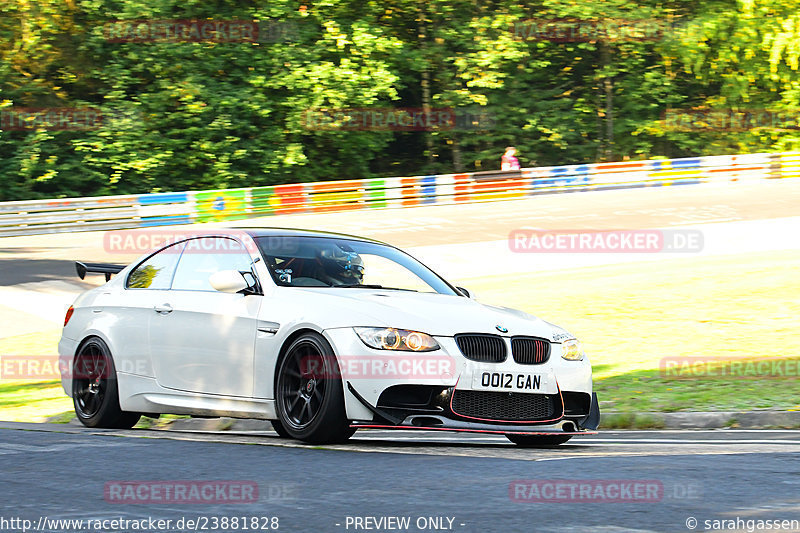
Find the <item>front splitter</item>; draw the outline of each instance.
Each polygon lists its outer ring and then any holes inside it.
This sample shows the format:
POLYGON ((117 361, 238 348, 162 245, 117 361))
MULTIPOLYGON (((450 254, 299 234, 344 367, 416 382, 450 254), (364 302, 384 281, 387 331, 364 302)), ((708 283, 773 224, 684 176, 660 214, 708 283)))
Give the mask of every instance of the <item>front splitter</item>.
POLYGON ((349 426, 355 429, 381 429, 404 430, 411 431, 415 430, 434 431, 443 431, 467 433, 502 434, 503 435, 510 434, 544 436, 564 436, 597 435, 598 431, 574 431, 570 432, 566 431, 556 430, 545 431, 541 430, 528 430, 517 427, 512 427, 502 426, 494 428, 459 428, 434 426, 396 425, 385 425, 369 423, 354 423, 349 426))

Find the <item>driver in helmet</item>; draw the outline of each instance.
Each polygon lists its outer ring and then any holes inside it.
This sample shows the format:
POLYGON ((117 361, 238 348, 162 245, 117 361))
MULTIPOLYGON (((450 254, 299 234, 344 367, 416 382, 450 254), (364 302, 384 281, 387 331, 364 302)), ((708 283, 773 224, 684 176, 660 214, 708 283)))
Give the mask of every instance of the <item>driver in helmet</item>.
POLYGON ((359 285, 363 283, 364 269, 364 264, 363 260, 358 253, 351 251, 346 251, 336 247, 319 250, 318 255, 318 259, 324 270, 324 275, 317 277, 333 286, 340 285, 359 285))

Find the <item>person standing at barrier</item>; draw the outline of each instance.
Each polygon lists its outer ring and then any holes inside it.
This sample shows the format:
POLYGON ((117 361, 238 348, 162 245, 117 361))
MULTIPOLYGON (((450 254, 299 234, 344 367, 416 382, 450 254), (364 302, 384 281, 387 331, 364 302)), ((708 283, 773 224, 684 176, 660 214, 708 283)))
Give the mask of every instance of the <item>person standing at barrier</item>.
POLYGON ((515 156, 516 150, 514 146, 510 146, 506 148, 506 149, 504 154, 501 159, 501 170, 505 171, 514 170, 520 170, 520 165, 518 160, 515 156))

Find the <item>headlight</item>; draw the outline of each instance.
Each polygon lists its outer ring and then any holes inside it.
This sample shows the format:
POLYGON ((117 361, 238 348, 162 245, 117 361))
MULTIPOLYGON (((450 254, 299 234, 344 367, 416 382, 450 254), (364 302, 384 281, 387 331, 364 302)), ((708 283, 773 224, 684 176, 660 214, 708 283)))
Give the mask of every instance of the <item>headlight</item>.
POLYGON ((577 339, 573 339, 562 342, 562 358, 567 359, 565 360, 579 361, 583 359, 585 355, 580 343, 577 339))
POLYGON ((436 342, 430 335, 420 332, 391 328, 381 328, 359 327, 354 329, 361 340, 369 347, 376 349, 399 351, 404 351, 425 352, 439 349, 439 345, 436 342))

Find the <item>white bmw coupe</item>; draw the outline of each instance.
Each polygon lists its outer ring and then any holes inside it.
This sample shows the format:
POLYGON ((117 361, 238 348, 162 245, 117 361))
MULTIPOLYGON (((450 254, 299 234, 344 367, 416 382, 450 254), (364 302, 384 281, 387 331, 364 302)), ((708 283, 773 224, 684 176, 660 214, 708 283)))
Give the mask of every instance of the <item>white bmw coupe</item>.
POLYGON ((88 427, 131 428, 142 415, 179 414, 201 417, 221 416, 270 420, 279 435, 312 443, 344 442, 359 428, 447 430, 502 434, 521 446, 558 445, 575 435, 595 433, 600 417, 597 398, 592 391, 591 366, 577 339, 559 327, 519 311, 481 304, 399 249, 377 241, 336 234, 286 229, 235 229, 184 236, 127 266, 76 262, 78 274, 104 273, 108 282, 81 295, 68 310, 59 346, 64 391, 72 397, 78 419, 88 427))

